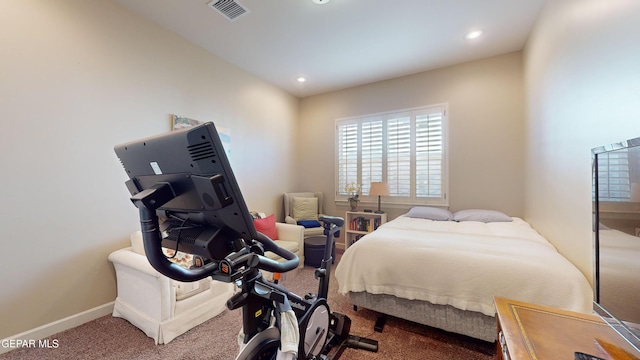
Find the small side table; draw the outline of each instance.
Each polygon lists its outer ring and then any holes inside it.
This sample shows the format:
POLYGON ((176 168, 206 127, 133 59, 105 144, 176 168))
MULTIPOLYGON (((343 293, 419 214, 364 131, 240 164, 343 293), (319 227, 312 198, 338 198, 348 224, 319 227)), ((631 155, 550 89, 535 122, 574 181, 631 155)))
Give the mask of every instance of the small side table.
MULTIPOLYGON (((312 236, 304 239, 304 245, 305 265, 316 267, 320 267, 324 255, 326 240, 326 236, 312 236)), ((332 245, 332 256, 335 263, 335 239, 332 245)))

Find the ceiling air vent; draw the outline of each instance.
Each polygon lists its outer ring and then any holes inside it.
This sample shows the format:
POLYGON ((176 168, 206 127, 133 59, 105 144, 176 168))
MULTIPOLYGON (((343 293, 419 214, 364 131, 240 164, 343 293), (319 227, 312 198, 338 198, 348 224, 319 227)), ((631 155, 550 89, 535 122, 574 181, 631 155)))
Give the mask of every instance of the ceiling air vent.
POLYGON ((235 20, 239 17, 249 12, 248 9, 234 0, 214 0, 210 2, 207 5, 214 9, 227 18, 231 21, 235 20))

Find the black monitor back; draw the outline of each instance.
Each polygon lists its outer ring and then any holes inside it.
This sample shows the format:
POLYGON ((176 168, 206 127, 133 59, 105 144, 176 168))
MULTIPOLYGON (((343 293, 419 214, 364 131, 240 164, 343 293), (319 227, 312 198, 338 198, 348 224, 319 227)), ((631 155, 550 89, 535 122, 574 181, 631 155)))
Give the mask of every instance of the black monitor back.
POLYGON ((171 200, 157 208, 157 213, 160 218, 166 220, 184 219, 204 227, 215 228, 228 236, 242 238, 248 242, 257 237, 252 218, 247 208, 214 124, 210 122, 198 126, 154 136, 115 146, 115 151, 130 179, 127 183, 127 187, 133 196, 160 184, 169 184, 175 196, 171 200))

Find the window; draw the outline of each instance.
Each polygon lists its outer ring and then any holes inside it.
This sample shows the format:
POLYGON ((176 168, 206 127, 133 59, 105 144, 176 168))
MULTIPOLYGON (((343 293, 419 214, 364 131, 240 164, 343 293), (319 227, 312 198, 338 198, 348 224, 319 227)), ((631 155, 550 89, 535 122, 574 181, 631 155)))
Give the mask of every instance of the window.
POLYGON ((368 195, 371 182, 385 182, 389 184, 390 194, 387 202, 411 204, 447 205, 446 138, 446 104, 399 111, 391 113, 369 115, 345 119, 336 120, 336 200, 345 200, 348 196, 345 190, 345 185, 354 182, 362 185, 362 195, 368 195))
POLYGON ((630 158, 628 149, 620 149, 620 150, 598 154, 598 175, 599 197, 601 201, 610 201, 615 202, 626 201, 630 201, 631 196, 630 165, 630 158))

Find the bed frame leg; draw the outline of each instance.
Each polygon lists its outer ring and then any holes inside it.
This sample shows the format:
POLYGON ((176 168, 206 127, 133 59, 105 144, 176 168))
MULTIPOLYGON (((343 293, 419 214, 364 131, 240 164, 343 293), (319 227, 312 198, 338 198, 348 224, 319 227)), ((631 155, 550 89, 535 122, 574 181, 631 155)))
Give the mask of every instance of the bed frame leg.
POLYGON ((382 332, 385 324, 386 322, 386 316, 384 315, 380 316, 379 316, 376 321, 374 327, 374 331, 378 332, 382 332))

